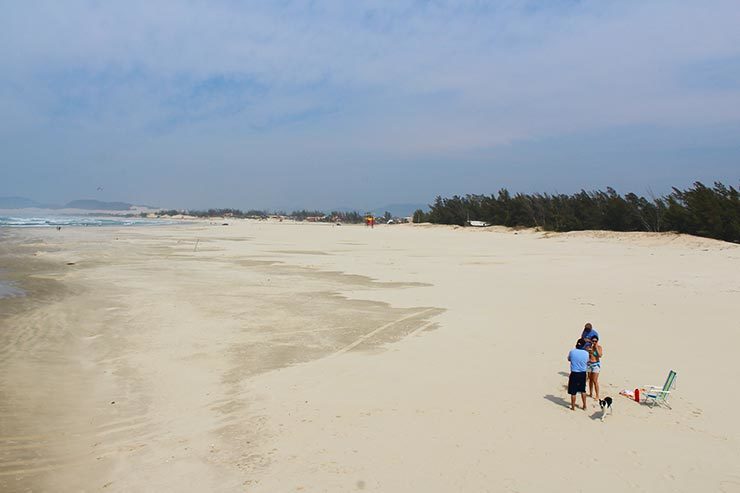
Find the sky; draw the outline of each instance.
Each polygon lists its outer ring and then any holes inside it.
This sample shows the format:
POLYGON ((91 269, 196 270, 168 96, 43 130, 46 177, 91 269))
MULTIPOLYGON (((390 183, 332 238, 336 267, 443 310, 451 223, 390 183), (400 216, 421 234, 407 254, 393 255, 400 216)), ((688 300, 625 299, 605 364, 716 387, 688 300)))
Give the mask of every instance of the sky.
POLYGON ((684 1, 680 0, 460 0, 168 1, 0 0, 0 196, 21 196, 56 204, 83 197, 178 208, 228 207, 270 209, 372 208, 391 203, 430 203, 436 195, 494 193, 504 187, 513 192, 571 193, 610 186, 621 192, 662 193, 700 181, 709 184, 717 180, 736 187, 740 180, 740 4, 737 0, 684 1))

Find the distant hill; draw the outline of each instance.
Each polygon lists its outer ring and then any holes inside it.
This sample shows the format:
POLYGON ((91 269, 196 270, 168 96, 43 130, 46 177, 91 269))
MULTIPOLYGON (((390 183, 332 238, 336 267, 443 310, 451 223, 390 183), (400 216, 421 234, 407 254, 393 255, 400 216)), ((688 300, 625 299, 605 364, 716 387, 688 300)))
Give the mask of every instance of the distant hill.
POLYGON ((133 204, 122 202, 107 202, 89 199, 84 199, 82 200, 75 200, 65 204, 64 208, 82 209, 91 210, 125 211, 130 210, 133 206, 133 204))
POLYGON ((428 210, 428 204, 410 203, 405 203, 403 204, 391 204, 376 208, 371 210, 372 213, 377 216, 382 216, 386 211, 395 217, 404 217, 411 216, 417 209, 428 210))
POLYGON ((11 209, 34 208, 43 208, 47 206, 28 198, 22 197, 13 196, 15 197, 0 197, 0 209, 11 209))
MULTIPOLYGON (((133 204, 122 202, 108 202, 90 199, 76 200, 69 202, 64 205, 54 205, 44 204, 25 197, 12 196, 14 197, 0 197, 0 209, 21 209, 28 208, 51 209, 77 209, 90 210, 113 211, 128 211, 135 207, 133 204)), ((139 206, 151 209, 155 208, 148 206, 139 206)))

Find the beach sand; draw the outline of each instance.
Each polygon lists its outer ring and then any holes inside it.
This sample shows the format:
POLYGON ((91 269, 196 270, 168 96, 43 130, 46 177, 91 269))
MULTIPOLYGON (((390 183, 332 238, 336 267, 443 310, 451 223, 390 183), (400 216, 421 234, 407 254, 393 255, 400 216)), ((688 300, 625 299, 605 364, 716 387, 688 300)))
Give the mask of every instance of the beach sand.
POLYGON ((228 227, 204 222, 150 227, 5 230, 0 238, 2 275, 28 294, 0 300, 0 491, 226 491, 274 492, 421 491, 596 491, 605 492, 740 491, 740 423, 734 416, 740 400, 733 387, 740 377, 733 350, 740 346, 740 246, 681 235, 590 232, 553 234, 497 228, 469 229, 427 225, 363 226, 230 221, 228 227), (600 332, 604 352, 601 393, 614 398, 614 413, 601 423, 598 404, 590 398, 588 410, 571 411, 565 390, 568 368, 566 357, 587 320, 600 332), (670 409, 645 407, 618 395, 620 390, 663 383, 670 368, 679 373, 670 409))

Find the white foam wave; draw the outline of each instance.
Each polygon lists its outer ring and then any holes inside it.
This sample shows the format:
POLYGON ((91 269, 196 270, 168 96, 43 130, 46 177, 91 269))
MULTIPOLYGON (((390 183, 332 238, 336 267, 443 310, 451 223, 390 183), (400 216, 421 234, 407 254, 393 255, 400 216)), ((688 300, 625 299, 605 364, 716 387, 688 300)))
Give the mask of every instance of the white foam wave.
POLYGON ((127 218, 107 218, 75 216, 46 216, 24 217, 0 216, 0 227, 48 227, 105 226, 123 226, 142 225, 171 224, 171 221, 167 221, 127 218))

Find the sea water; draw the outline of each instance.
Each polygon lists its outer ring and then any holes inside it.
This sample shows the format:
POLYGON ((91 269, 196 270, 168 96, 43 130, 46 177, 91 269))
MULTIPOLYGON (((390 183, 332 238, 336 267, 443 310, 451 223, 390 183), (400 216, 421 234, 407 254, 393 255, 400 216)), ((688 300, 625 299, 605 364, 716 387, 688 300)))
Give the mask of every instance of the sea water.
MULTIPOLYGON (((0 299, 11 297, 22 296, 26 293, 22 289, 18 287, 12 282, 6 279, 5 273, 4 269, 0 268, 0 299)), ((0 234, 0 240, 3 238, 0 234)))
POLYGON ((123 217, 109 217, 75 216, 60 215, 58 216, 0 216, 0 227, 63 227, 96 226, 124 226, 141 225, 172 224, 173 221, 150 219, 123 217))
MULTIPOLYGON (((175 223, 175 221, 124 217, 101 217, 87 216, 55 215, 19 216, 6 216, 0 215, 0 228, 30 228, 47 227, 51 228, 62 227, 88 227, 111 226, 158 225, 175 223)), ((0 298, 5 298, 25 295, 24 291, 11 282, 2 279, 2 271, 0 271, 0 298)), ((3 236, 0 232, 0 241, 3 236)))
POLYGON ((0 298, 13 297, 17 296, 21 296, 25 294, 20 288, 18 288, 8 281, 4 281, 0 279, 0 298))

